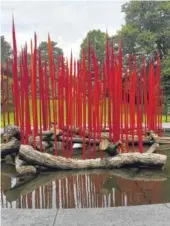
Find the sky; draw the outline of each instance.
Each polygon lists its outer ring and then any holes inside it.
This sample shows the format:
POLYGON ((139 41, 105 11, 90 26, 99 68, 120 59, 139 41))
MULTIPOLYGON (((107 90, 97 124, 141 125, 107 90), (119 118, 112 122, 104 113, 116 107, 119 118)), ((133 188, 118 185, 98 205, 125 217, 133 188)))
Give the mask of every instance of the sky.
POLYGON ((124 15, 121 11, 121 5, 127 1, 117 1, 111 0, 105 1, 89 0, 69 1, 64 0, 60 1, 54 0, 48 1, 43 0, 39 1, 31 0, 13 1, 3 0, 1 3, 1 13, 0 17, 1 23, 1 35, 4 35, 6 40, 12 44, 12 15, 14 16, 18 49, 19 51, 26 41, 30 49, 30 41, 36 30, 38 41, 47 41, 48 33, 50 33, 51 40, 56 41, 59 47, 63 49, 65 56, 69 57, 71 50, 75 58, 79 57, 80 46, 88 31, 95 29, 99 29, 104 32, 107 30, 110 35, 114 35, 121 27, 124 23, 124 15))

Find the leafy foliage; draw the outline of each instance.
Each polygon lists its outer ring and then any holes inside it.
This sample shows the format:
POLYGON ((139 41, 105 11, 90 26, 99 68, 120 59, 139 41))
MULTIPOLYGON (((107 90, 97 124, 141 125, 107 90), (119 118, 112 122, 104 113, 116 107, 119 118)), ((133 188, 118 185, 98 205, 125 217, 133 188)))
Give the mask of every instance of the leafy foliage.
POLYGON ((84 48, 86 55, 88 51, 88 41, 90 41, 90 45, 93 49, 94 48, 96 54, 99 62, 100 64, 103 60, 105 55, 105 46, 106 38, 106 34, 100 30, 92 30, 88 32, 86 36, 81 45, 80 50, 80 57, 81 59, 82 51, 84 48))
POLYGON ((11 43, 9 43, 6 41, 4 36, 1 36, 1 63, 3 64, 8 60, 11 58, 12 54, 12 48, 10 44, 11 43))
MULTIPOLYGON (((43 62, 47 61, 47 63, 49 58, 48 55, 48 43, 46 41, 42 41, 38 47, 38 49, 41 53, 42 61, 43 62)), ((55 64, 56 62, 57 64, 58 56, 63 54, 63 50, 61 48, 57 47, 57 42, 51 41, 52 49, 54 60, 55 64)))
POLYGON ((166 76, 170 76, 169 67, 169 63, 168 58, 169 60, 170 40, 170 1, 131 1, 126 3, 122 6, 122 10, 125 14, 125 20, 126 22, 116 36, 117 36, 117 39, 123 39, 124 55, 135 53, 138 57, 145 56, 148 61, 155 56, 157 51, 159 51, 162 62, 162 75, 166 76))

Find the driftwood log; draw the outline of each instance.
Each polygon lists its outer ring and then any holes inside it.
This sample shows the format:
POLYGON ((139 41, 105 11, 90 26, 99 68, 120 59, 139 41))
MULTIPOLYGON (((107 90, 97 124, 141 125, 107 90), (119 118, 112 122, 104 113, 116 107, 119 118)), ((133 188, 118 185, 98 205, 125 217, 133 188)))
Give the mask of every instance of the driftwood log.
POLYGON ((110 143, 109 141, 105 139, 105 141, 104 139, 101 143, 100 141, 99 149, 107 152, 110 156, 114 156, 120 154, 118 150, 117 149, 122 143, 123 142, 119 141, 115 144, 110 143))
POLYGON ((49 154, 45 153, 42 153, 35 150, 30 146, 28 145, 21 145, 20 149, 18 155, 19 153, 20 158, 28 163, 42 166, 53 169, 61 169, 65 170, 74 169, 90 169, 101 168, 105 169, 108 168, 118 168, 131 166, 148 167, 158 167, 162 168, 166 162, 167 156, 158 154, 142 153, 144 154, 136 153, 125 153, 117 155, 118 156, 102 159, 95 159, 79 160, 67 158, 53 156, 49 154))
MULTIPOLYGON (((167 156, 159 154, 154 154, 151 152, 155 151, 158 146, 159 145, 155 144, 149 149, 149 153, 145 153, 141 154, 136 152, 130 153, 126 153, 120 154, 117 149, 121 145, 120 141, 115 144, 108 142, 110 141, 105 140, 101 142, 97 139, 94 139, 75 137, 72 138, 61 135, 61 131, 57 129, 56 133, 57 135, 57 141, 61 143, 66 142, 77 143, 98 144, 100 149, 101 150, 107 152, 111 157, 92 159, 81 160, 77 159, 67 158, 62 157, 53 155, 48 153, 40 152, 34 149, 34 139, 29 139, 30 145, 26 145, 20 144, 20 135, 18 131, 18 126, 15 133, 15 126, 7 126, 4 131, 9 138, 6 139, 6 143, 1 143, 1 157, 4 158, 8 155, 12 155, 15 160, 15 164, 16 170, 20 175, 26 174, 30 174, 34 175, 40 170, 46 170, 50 169, 59 170, 92 169, 104 169, 128 167, 141 167, 148 168, 153 167, 160 168, 164 167, 167 157, 167 156)), ((54 136, 54 132, 48 131, 44 131, 41 135, 46 138, 50 139, 43 142, 51 142, 52 136, 54 136)), ((40 145, 40 140, 37 136, 35 139, 36 143, 36 147, 39 151, 40 145)), ((154 143, 157 141, 154 136, 154 132, 150 132, 149 136, 150 136, 154 143)), ((44 143, 44 149, 48 148, 50 144, 44 143)))
POLYGON ((159 144, 158 143, 154 143, 154 145, 153 143, 149 149, 148 149, 147 153, 154 153, 156 150, 157 149, 159 148, 159 144))
MULTIPOLYGON (((120 154, 114 157, 105 158, 101 160, 102 159, 93 159, 81 160, 59 157, 51 155, 47 153, 42 153, 34 149, 32 146, 28 145, 21 145, 19 151, 16 156, 19 156, 19 159, 22 160, 21 162, 16 160, 18 164, 17 165, 17 172, 21 172, 25 171, 23 170, 24 164, 28 170, 28 166, 37 166, 44 167, 48 169, 59 169, 63 170, 80 169, 90 169, 101 168, 105 169, 110 168, 133 167, 133 166, 138 167, 153 167, 162 168, 166 162, 167 156, 159 154, 145 153, 142 154, 138 153, 126 153, 120 154), (21 167, 23 169, 18 169, 21 167)), ((31 173, 35 174, 36 170, 33 168, 31 168, 30 172, 26 170, 27 173, 31 173)), ((4 149, 3 152, 4 154, 4 149)))

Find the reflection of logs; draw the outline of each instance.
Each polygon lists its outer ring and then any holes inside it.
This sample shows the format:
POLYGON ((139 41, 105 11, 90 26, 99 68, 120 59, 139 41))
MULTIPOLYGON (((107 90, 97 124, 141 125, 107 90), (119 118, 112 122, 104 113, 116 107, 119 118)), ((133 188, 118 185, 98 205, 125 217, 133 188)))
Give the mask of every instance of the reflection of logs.
MULTIPOLYGON (((47 184, 48 184, 53 181, 60 180, 64 178, 76 176, 93 174, 98 174, 103 175, 101 174, 106 174, 106 172, 102 170, 88 170, 76 171, 72 170, 74 171, 67 171, 49 172, 41 174, 38 175, 30 180, 29 181, 26 177, 26 181, 21 182, 17 184, 12 188, 4 191, 5 196, 6 194, 6 199, 11 202, 18 199, 21 195, 25 195, 33 191, 40 186, 47 184)), ((165 174, 161 171, 157 171, 151 170, 152 171, 143 170, 139 170, 141 171, 135 170, 116 169, 112 170, 107 170, 108 177, 110 175, 109 179, 107 179, 103 186, 107 188, 107 184, 111 184, 111 187, 115 187, 116 176, 124 179, 140 181, 163 181, 167 179, 165 174)), ((4 168, 2 166, 2 174, 8 174, 4 172, 4 168)), ((10 172, 7 173, 10 175, 10 172)))
POLYGON ((129 180, 142 181, 163 181, 167 180, 167 176, 166 175, 163 171, 159 170, 155 170, 139 169, 119 169, 114 171, 114 176, 129 180))
POLYGON ((133 168, 135 169, 120 169, 114 170, 114 175, 109 177, 105 182, 103 186, 104 189, 106 193, 110 192, 112 188, 117 186, 117 184, 115 178, 115 177, 120 178, 127 180, 135 181, 152 182, 158 182, 165 181, 167 180, 167 176, 166 176, 165 172, 164 172, 160 170, 154 170, 140 169, 133 168))

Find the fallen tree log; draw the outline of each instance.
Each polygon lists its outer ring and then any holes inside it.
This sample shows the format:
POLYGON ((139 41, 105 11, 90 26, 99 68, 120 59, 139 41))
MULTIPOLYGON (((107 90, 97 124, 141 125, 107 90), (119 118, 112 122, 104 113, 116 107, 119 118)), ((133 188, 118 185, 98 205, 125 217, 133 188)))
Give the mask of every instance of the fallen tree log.
POLYGON ((159 144, 158 143, 154 143, 154 145, 153 143, 149 149, 148 149, 147 153, 154 153, 155 152, 158 147, 159 149, 159 144))
POLYGON ((162 168, 166 162, 167 156, 159 154, 154 154, 142 153, 144 154, 136 153, 123 153, 111 158, 97 159, 78 160, 74 159, 59 157, 53 156, 49 154, 45 153, 41 153, 33 149, 31 146, 27 145, 21 145, 19 152, 20 159, 24 160, 25 161, 30 164, 43 166, 48 168, 55 169, 69 170, 74 169, 86 169, 103 168, 105 169, 110 168, 133 167, 133 166, 138 167, 153 167, 162 168))
POLYGON ((31 165, 27 165, 27 163, 19 158, 19 156, 16 156, 15 159, 15 164, 16 172, 20 174, 21 175, 26 175, 28 174, 35 175, 37 171, 35 167, 31 165))
POLYGON ((14 137, 12 137, 11 140, 6 143, 1 143, 0 145, 1 153, 1 157, 2 159, 6 157, 8 155, 10 155, 17 154, 19 150, 21 144, 19 140, 14 137))
POLYGON ((150 138, 151 141, 152 139, 155 143, 159 143, 159 139, 158 135, 157 135, 152 131, 148 131, 147 134, 150 138))
MULTIPOLYGON (((62 140, 66 142, 68 139, 69 143, 72 139, 73 140, 73 143, 81 143, 85 142, 86 144, 91 143, 89 144, 93 144, 93 143, 97 145, 99 144, 101 139, 103 140, 105 139, 110 140, 108 132, 103 132, 100 134, 88 131, 82 131, 81 138, 80 135, 80 129, 78 128, 73 128, 69 130, 68 129, 68 134, 65 130, 63 131, 57 129, 56 135, 58 141, 62 141, 62 140), (71 134, 70 135, 70 130, 73 133, 71 134), (76 131, 76 133, 73 132, 76 131)), ((149 145, 154 143, 155 142, 159 143, 160 144, 170 144, 170 138, 168 137, 159 137, 152 132, 154 131, 149 131, 148 134, 148 136, 142 136, 142 143, 146 145, 149 145)), ((133 142, 136 146, 139 143, 138 138, 138 137, 136 134, 132 139, 132 135, 130 133, 127 137, 124 133, 123 136, 123 138, 122 142, 128 142, 128 144, 132 144, 133 142)), ((51 131, 53 130, 50 130, 48 131, 49 135, 43 135, 42 138, 43 141, 54 141, 54 132, 51 131)))
MULTIPOLYGON (((76 143, 89 144, 95 144, 100 146, 100 150, 106 151, 109 155, 117 155, 113 158, 109 158, 99 159, 101 158, 94 159, 80 160, 68 158, 58 157, 46 153, 42 153, 36 150, 32 147, 35 140, 38 144, 36 142, 37 149, 41 148, 40 145, 41 140, 38 136, 34 141, 33 136, 30 142, 32 146, 29 145, 20 145, 20 141, 13 137, 6 143, 1 145, 1 156, 5 156, 10 154, 11 156, 15 157, 15 161, 16 169, 19 174, 36 174, 37 170, 56 169, 68 170, 79 169, 113 168, 132 167, 154 167, 161 168, 164 166, 167 157, 164 155, 148 153, 141 154, 137 153, 127 153, 119 154, 117 148, 121 143, 120 141, 114 145, 107 140, 100 142, 100 139, 93 139, 77 137, 68 137, 60 135, 60 131, 57 136, 57 141, 63 144, 66 142, 72 144, 76 143), (16 149, 14 150, 15 145, 16 149)), ((152 142, 156 142, 153 132, 152 134, 151 130, 149 135, 152 140, 152 142)), ((47 136, 51 138, 54 134, 48 131, 44 136, 47 136)), ((48 142, 52 145, 51 141, 45 142, 45 149, 49 146, 48 142)), ((154 146, 154 150, 158 145, 153 145, 149 152, 153 151, 154 146)), ((12 127, 12 131, 16 129, 12 127)), ((52 150, 55 148, 52 146, 52 150)))
POLYGON ((70 137, 62 136, 58 136, 57 140, 59 141, 72 142, 73 144, 75 143, 79 143, 84 144, 82 143, 89 144, 94 144, 98 145, 100 144, 100 140, 98 139, 92 139, 77 137, 70 137))
POLYGON ((114 156, 120 154, 118 150, 117 149, 122 143, 123 142, 119 141, 115 144, 110 143, 109 141, 105 139, 106 140, 101 141, 99 147, 99 149, 104 151, 108 153, 110 156, 114 156))

